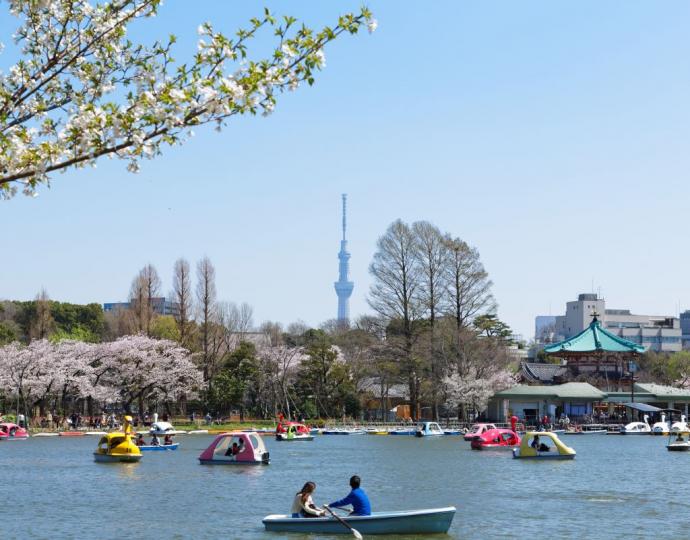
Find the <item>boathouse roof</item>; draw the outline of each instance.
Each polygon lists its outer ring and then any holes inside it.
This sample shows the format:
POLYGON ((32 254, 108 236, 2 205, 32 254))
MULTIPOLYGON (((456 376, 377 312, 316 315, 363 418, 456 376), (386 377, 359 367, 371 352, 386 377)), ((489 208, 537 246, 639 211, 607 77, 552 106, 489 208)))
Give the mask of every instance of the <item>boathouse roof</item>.
POLYGON ((506 399, 526 398, 539 399, 557 399, 565 401, 576 400, 601 401, 608 395, 590 384, 585 382, 570 382, 565 384, 547 386, 543 385, 518 385, 503 391, 495 393, 494 397, 506 399))
POLYGON ((645 351, 644 347, 616 335, 601 327, 601 325, 596 315, 594 315, 593 320, 587 328, 578 334, 566 340, 552 344, 544 348, 544 352, 549 355, 562 356, 574 355, 581 356, 589 353, 593 354, 612 353, 625 353, 635 355, 641 354, 645 351))
POLYGON ((672 401, 676 399, 686 400, 690 399, 690 390, 651 383, 635 383, 635 392, 638 393, 638 388, 640 393, 646 393, 654 395, 657 401, 672 401))
MULTIPOLYGON (((555 385, 519 385, 496 393, 493 397, 502 399, 521 400, 541 400, 574 401, 579 400, 595 402, 601 401, 625 404, 631 401, 631 391, 604 391, 584 382, 570 382, 565 384, 555 385)), ((635 403, 666 403, 671 402, 690 403, 690 389, 677 388, 651 383, 635 383, 634 396, 635 403)))

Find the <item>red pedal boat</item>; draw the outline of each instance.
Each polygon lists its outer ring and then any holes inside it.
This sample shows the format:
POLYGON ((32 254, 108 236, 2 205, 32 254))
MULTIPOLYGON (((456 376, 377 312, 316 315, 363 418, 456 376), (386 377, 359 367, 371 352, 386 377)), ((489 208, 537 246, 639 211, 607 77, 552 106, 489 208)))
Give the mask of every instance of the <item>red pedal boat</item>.
POLYGON ((475 436, 471 442, 471 448, 478 450, 489 450, 512 449, 520 446, 521 439, 513 430, 500 428, 489 430, 480 435, 475 436))
POLYGON ((13 423, 5 422, 0 424, 0 441, 23 440, 29 438, 29 434, 27 430, 13 423))

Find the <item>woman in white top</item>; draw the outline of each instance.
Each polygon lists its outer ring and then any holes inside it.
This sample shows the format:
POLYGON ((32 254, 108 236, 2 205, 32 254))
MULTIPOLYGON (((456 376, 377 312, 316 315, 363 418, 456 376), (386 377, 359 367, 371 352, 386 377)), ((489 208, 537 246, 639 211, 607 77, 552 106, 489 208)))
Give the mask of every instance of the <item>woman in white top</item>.
POLYGON ((315 490, 316 486, 314 482, 306 482, 300 492, 297 493, 294 498, 291 511, 293 519, 303 517, 310 518, 325 516, 325 510, 319 508, 313 503, 312 494, 315 490))

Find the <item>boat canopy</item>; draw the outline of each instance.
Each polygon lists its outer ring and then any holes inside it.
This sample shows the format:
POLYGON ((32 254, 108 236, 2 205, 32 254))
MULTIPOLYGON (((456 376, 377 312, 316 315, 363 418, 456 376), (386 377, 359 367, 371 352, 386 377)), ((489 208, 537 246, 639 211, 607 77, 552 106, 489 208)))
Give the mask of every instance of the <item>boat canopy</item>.
POLYGON ((637 403, 631 402, 633 403, 627 403, 623 404, 625 407, 640 411, 641 412, 647 412, 654 413, 662 411, 660 408, 650 405, 643 403, 637 403))

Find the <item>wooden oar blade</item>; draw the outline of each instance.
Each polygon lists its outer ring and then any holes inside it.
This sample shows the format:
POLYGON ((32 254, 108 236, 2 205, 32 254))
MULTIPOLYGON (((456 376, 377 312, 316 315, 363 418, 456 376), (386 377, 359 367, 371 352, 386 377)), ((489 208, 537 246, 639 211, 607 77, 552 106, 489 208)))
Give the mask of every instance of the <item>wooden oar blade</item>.
POLYGON ((348 523, 335 513, 332 510, 328 505, 324 505, 325 509, 338 521, 346 527, 353 533, 354 537, 358 540, 363 540, 363 537, 359 531, 358 531, 348 523))

